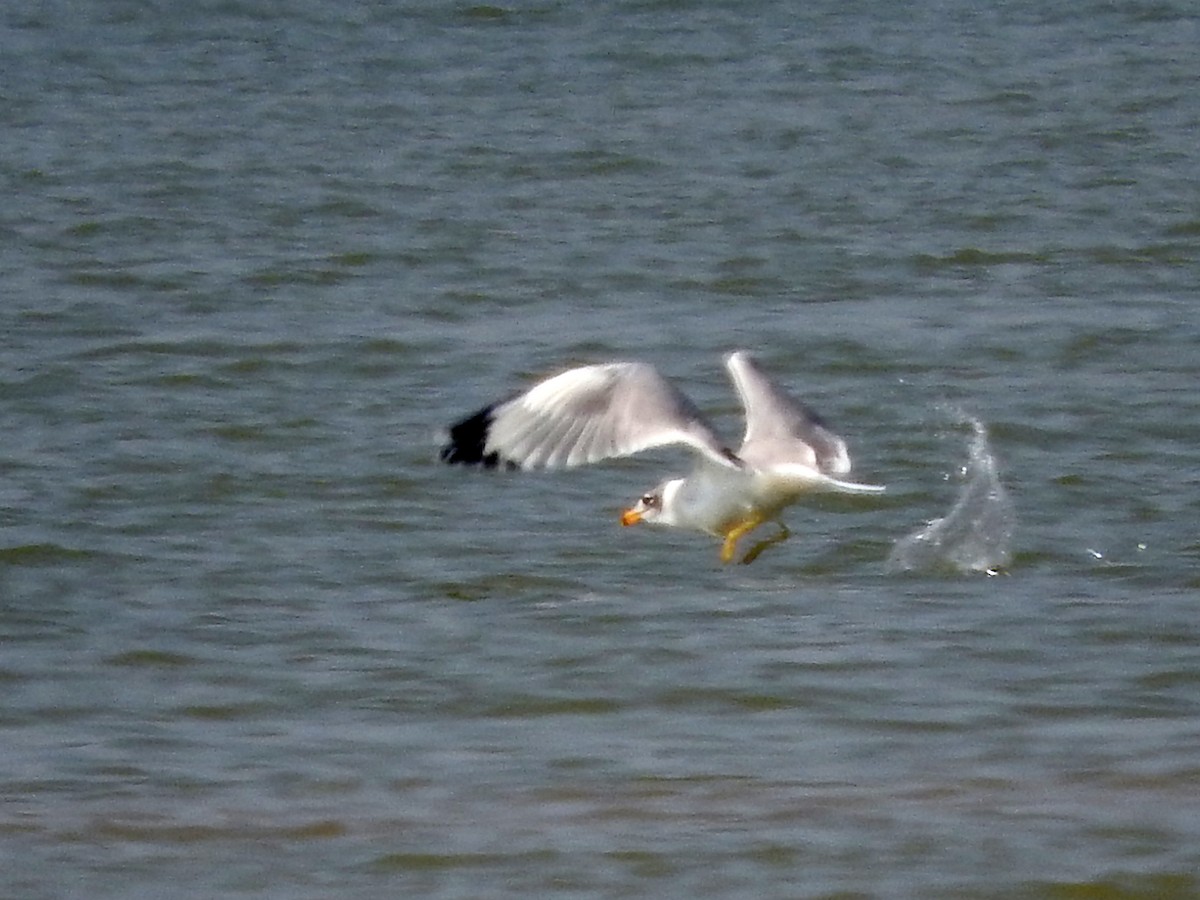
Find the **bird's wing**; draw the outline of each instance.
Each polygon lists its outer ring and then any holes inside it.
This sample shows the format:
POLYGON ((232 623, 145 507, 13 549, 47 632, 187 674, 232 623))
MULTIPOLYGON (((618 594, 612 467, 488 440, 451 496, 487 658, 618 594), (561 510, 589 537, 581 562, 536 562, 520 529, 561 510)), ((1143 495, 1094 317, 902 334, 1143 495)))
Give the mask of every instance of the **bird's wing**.
POLYGON ((747 464, 760 469, 782 466, 802 465, 828 475, 842 475, 851 471, 851 462, 844 441, 830 430, 817 414, 785 393, 766 376, 756 362, 745 352, 734 352, 727 357, 726 366, 745 409, 746 432, 738 454, 747 464))
POLYGON ((739 459, 721 442, 695 405, 650 365, 636 362, 617 362, 575 368, 545 380, 515 398, 489 406, 451 427, 449 442, 442 448, 441 459, 447 462, 493 466, 506 465, 523 469, 571 467, 673 444, 684 445, 719 464, 740 469, 739 459))

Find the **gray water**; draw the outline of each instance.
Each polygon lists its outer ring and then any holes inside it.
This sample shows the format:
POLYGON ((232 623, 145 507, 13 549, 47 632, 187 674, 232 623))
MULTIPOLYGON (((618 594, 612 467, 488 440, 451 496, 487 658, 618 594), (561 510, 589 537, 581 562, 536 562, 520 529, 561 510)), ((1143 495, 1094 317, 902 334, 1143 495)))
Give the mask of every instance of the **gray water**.
POLYGON ((6 898, 651 897, 1171 898, 1200 896, 1200 399, 1200 315, 1200 18, 1193 2, 680 3, 225 3, 9 3, 0 14, 0 417, 0 895, 6 898), (709 537, 618 526, 621 507, 688 461, 669 452, 580 472, 526 476, 465 472, 437 465, 435 433, 455 418, 567 365, 619 357, 653 361, 737 436, 737 409, 719 355, 743 346, 848 439, 859 480, 889 485, 883 499, 796 506, 787 517, 793 536, 749 566, 722 567, 709 537), (971 484, 971 432, 978 421, 1015 522, 994 576, 938 558, 904 573, 887 564, 899 542, 951 513, 971 484))

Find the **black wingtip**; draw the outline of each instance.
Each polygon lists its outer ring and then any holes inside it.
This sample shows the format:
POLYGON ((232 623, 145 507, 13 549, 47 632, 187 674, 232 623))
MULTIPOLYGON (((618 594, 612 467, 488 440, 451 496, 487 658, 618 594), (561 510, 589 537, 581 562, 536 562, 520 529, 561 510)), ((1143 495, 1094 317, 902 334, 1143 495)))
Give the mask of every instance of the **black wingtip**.
POLYGON ((439 453, 440 460, 451 465, 476 465, 490 469, 513 466, 512 464, 502 460, 497 452, 486 453, 486 446, 496 404, 492 404, 451 426, 449 430, 449 440, 441 449, 439 453))

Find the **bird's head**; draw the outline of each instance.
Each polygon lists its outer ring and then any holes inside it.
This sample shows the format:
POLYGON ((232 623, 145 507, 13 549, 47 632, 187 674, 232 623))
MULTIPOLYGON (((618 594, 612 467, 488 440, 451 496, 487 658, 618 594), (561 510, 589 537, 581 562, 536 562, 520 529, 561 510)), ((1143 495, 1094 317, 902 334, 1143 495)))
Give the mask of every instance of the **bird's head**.
POLYGON ((683 481, 682 477, 665 481, 640 497, 634 505, 622 513, 621 520, 622 525, 629 526, 643 522, 650 524, 669 525, 676 524, 674 499, 683 481))

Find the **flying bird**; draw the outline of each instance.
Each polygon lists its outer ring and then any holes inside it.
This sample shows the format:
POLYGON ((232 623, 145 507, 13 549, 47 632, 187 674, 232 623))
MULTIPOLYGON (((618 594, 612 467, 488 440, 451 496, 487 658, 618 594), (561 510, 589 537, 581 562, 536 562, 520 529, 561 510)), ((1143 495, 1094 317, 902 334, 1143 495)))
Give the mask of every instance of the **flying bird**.
POLYGON ((748 550, 741 562, 750 563, 767 547, 786 539, 790 533, 779 517, 783 510, 811 491, 857 494, 879 494, 885 487, 842 480, 852 469, 846 445, 817 414, 779 389, 746 352, 729 353, 724 362, 745 410, 745 435, 736 453, 720 439, 696 405, 648 363, 612 362, 571 369, 541 382, 520 395, 487 406, 451 426, 439 458, 446 463, 522 469, 569 468, 670 445, 683 445, 697 457, 692 472, 685 477, 670 477, 645 494, 620 516, 623 526, 644 523, 696 530, 721 538, 720 560, 726 564, 736 557, 738 541, 766 522, 776 523, 777 532, 748 550))

